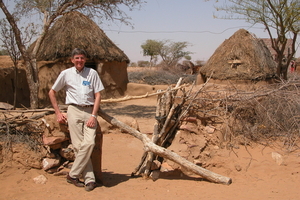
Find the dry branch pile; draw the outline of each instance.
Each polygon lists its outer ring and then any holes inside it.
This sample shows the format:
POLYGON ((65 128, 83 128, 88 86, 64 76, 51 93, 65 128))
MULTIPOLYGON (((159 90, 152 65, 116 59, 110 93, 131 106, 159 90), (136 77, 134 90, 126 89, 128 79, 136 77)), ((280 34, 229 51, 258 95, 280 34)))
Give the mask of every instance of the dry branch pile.
MULTIPOLYGON (((280 146, 290 151, 300 148, 297 142, 300 136, 299 131, 299 105, 298 94, 299 82, 296 81, 264 86, 251 91, 242 91, 233 85, 229 86, 209 84, 203 86, 193 94, 189 92, 182 91, 183 95, 180 97, 176 96, 176 91, 169 91, 159 96, 157 104, 156 117, 152 141, 156 145, 176 151, 176 147, 171 147, 174 137, 176 142, 185 143, 190 155, 180 152, 181 156, 194 163, 200 166, 210 165, 205 162, 211 153, 210 145, 214 145, 218 148, 226 148, 230 149, 235 148, 239 145, 249 145, 253 142, 258 142, 267 145, 273 144, 277 141, 283 141, 284 146, 280 146), (217 135, 217 139, 212 137, 213 133, 217 135), (197 139, 200 143, 195 142, 197 139), (188 140, 189 137, 193 139, 188 140)), ((131 175, 141 175, 155 179, 155 174, 163 162, 168 162, 169 158, 165 155, 159 154, 152 150, 145 152, 140 163, 131 175)), ((172 161, 182 166, 180 170, 186 170, 184 166, 171 158, 172 161)), ((190 168, 186 171, 192 171, 190 168)))
POLYGON ((27 144, 29 148, 36 151, 41 148, 42 140, 41 135, 44 131, 44 125, 43 121, 37 120, 48 114, 53 113, 53 111, 46 111, 42 110, 38 111, 38 115, 31 112, 31 114, 27 114, 26 110, 18 112, 14 113, 14 115, 12 111, 4 111, 1 113, 0 124, 0 135, 1 141, 5 141, 4 145, 10 147, 12 142, 17 143, 23 143, 27 144))
POLYGON ((240 90, 234 85, 226 85, 225 88, 211 88, 216 86, 209 86, 198 96, 190 110, 205 124, 213 125, 222 132, 223 138, 230 147, 236 144, 248 144, 252 142, 256 142, 267 145, 274 144, 275 141, 280 141, 285 145, 281 147, 291 151, 299 148, 297 142, 300 136, 299 130, 300 126, 299 116, 300 112, 299 89, 300 81, 290 81, 271 85, 262 86, 252 90, 240 90))

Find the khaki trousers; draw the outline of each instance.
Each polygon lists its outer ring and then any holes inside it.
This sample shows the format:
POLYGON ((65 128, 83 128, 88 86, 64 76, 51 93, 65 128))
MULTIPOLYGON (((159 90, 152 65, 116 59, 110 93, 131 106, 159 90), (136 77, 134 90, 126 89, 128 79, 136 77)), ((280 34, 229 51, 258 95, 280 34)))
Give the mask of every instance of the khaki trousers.
POLYGON ((93 107, 79 107, 71 105, 68 106, 67 115, 68 124, 72 143, 75 151, 75 159, 72 167, 69 173, 70 177, 75 178, 79 178, 81 174, 84 179, 85 184, 91 182, 95 182, 95 178, 92 164, 91 160, 91 156, 95 143, 96 127, 91 128, 86 126, 86 122, 91 116, 92 111, 93 107))

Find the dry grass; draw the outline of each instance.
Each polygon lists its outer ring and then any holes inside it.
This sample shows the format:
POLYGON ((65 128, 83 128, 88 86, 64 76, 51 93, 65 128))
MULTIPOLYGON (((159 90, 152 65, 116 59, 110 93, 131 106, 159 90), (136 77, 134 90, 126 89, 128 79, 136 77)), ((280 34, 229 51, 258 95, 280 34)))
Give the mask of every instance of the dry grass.
POLYGON ((154 67, 150 68, 134 67, 128 67, 128 74, 129 82, 134 83, 146 84, 153 85, 167 85, 176 84, 179 78, 182 77, 184 78, 183 83, 193 83, 196 79, 196 75, 192 75, 186 74, 180 71, 167 71, 160 68, 154 67))

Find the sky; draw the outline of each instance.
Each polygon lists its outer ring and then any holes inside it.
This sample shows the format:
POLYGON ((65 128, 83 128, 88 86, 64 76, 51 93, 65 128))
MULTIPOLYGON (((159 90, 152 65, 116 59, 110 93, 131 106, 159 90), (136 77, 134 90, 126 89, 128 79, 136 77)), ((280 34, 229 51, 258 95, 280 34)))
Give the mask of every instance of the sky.
MULTIPOLYGON (((158 40, 169 40, 173 42, 188 42, 189 46, 184 50, 192 52, 191 56, 193 61, 201 60, 206 62, 223 41, 233 35, 238 30, 242 28, 254 34, 259 38, 269 38, 268 34, 261 25, 254 26, 242 20, 229 20, 214 18, 214 14, 222 17, 223 13, 217 12, 214 6, 214 0, 207 1, 203 0, 148 0, 148 2, 142 6, 140 10, 129 11, 125 10, 126 14, 131 17, 130 21, 134 28, 123 24, 110 22, 105 22, 99 25, 106 34, 129 58, 131 62, 136 62, 142 60, 149 60, 149 57, 143 55, 141 46, 147 39, 158 40)), ((0 11, 0 18, 4 17, 2 11, 0 11)), ((298 49, 295 57, 300 57, 298 49)))
MULTIPOLYGON (((254 34, 259 38, 269 38, 268 34, 261 25, 254 26, 241 20, 227 20, 214 18, 214 14, 220 16, 224 15, 220 12, 217 12, 214 6, 214 0, 207 1, 201 0, 150 0, 139 10, 127 13, 131 16, 134 29, 128 26, 122 25, 100 25, 109 38, 120 48, 122 49, 132 62, 136 62, 140 60, 149 60, 149 57, 143 55, 141 46, 147 39, 162 40, 168 39, 174 42, 187 42, 191 45, 184 50, 192 52, 192 61, 201 60, 206 62, 223 41, 233 35, 238 30, 242 28, 254 34)), ((299 50, 296 55, 299 57, 299 50)))

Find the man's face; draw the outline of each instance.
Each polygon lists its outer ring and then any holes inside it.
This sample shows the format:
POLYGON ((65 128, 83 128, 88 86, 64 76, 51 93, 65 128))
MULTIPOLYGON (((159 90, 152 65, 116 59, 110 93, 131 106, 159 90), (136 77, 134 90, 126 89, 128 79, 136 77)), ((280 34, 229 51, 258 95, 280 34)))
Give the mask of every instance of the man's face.
POLYGON ((71 60, 72 62, 75 66, 78 71, 81 71, 84 67, 86 61, 86 57, 84 55, 80 54, 79 55, 75 55, 71 60))

